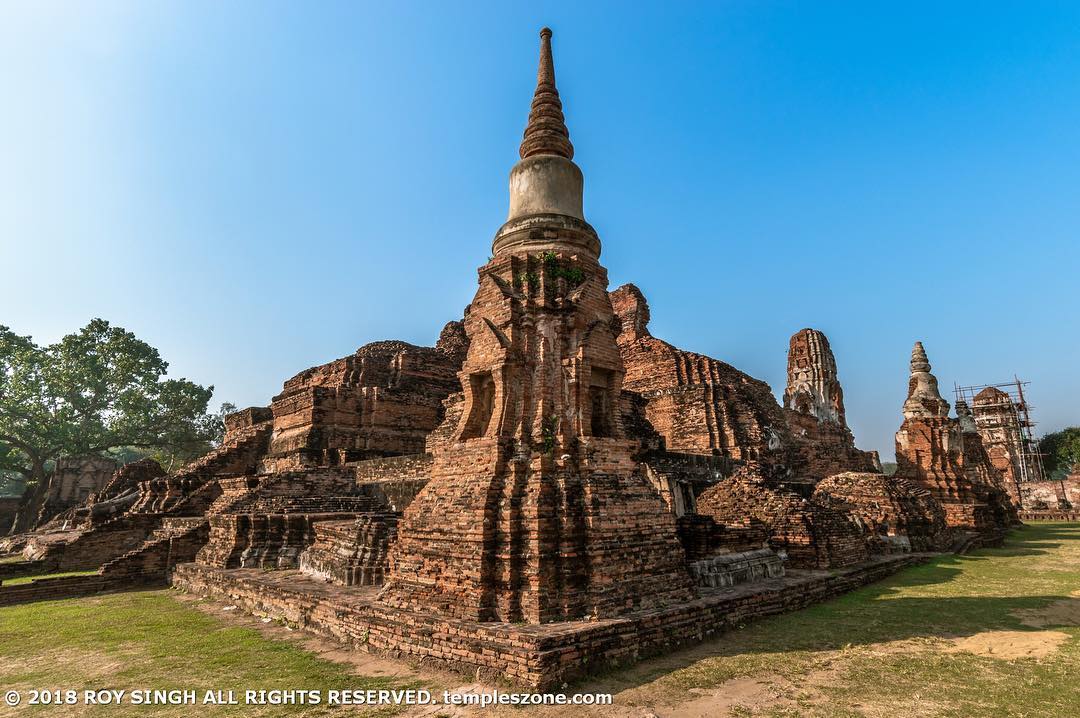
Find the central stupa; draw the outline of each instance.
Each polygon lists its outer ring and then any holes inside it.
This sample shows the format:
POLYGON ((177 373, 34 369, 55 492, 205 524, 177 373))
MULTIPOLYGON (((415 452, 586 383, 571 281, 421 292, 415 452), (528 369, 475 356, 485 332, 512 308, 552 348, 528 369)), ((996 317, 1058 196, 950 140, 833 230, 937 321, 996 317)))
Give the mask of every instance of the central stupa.
POLYGON ((538 81, 518 161, 510 173, 510 216, 494 237, 492 260, 479 269, 479 288, 464 320, 470 348, 460 375, 465 404, 448 441, 436 451, 430 482, 405 511, 390 559, 390 577, 379 599, 392 606, 474 620, 543 622, 610 616, 690 600, 694 595, 673 518, 633 457, 636 444, 625 435, 622 418, 624 368, 616 342, 620 324, 612 312, 606 270, 599 264, 600 240, 583 215, 583 175, 576 165, 555 82, 550 29, 542 31, 538 81))

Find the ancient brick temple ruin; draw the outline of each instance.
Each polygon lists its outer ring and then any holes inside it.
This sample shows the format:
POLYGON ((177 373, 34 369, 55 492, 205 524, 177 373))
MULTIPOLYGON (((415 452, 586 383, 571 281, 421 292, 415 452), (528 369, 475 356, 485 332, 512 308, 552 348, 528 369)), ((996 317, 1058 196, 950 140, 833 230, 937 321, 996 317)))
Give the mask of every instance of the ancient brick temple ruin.
POLYGON ((988 460, 987 453, 977 432, 963 431, 960 419, 949 417, 950 405, 941 395, 922 342, 916 342, 912 352, 908 395, 903 406, 904 420, 896 435, 897 476, 911 480, 929 491, 943 505, 947 525, 956 529, 984 534, 992 534, 1017 521, 1015 508, 1009 499, 1002 476, 988 460))
POLYGON ((1058 518, 1076 514, 1080 508, 1080 481, 1075 477, 1048 477, 1044 471, 1043 458, 1033 431, 1034 425, 1026 395, 1026 382, 1017 379, 1000 384, 956 387, 956 411, 966 435, 977 435, 986 453, 985 461, 999 474, 1013 504, 1029 518, 1058 518))
POLYGON ((510 207, 462 320, 449 322, 434 347, 380 341, 289 379, 270 405, 230 414, 222 446, 171 475, 149 460, 119 468, 60 524, 20 537, 25 561, 0 564, 0 578, 97 567, 98 573, 0 588, 0 604, 148 585, 171 585, 275 616, 358 647, 542 688, 705 638, 755 618, 809 605, 922 560, 931 552, 999 539, 1015 518, 990 452, 949 415, 921 346, 916 345, 903 425, 897 436, 898 476, 883 476, 875 454, 857 449, 846 419, 835 357, 823 333, 807 328, 791 337, 783 406, 766 384, 719 360, 675 347, 651 335, 646 297, 631 283, 609 293, 601 240, 583 213, 583 183, 556 86, 549 29, 542 32, 537 84, 518 160, 510 172, 510 207))
POLYGON ((814 482, 831 475, 848 470, 878 472, 882 469, 876 452, 863 452, 856 448, 853 435, 847 425, 842 390, 838 377, 836 361, 826 336, 818 330, 806 328, 793 335, 789 342, 787 384, 783 399, 785 418, 789 426, 798 457, 793 463, 796 474, 814 482))

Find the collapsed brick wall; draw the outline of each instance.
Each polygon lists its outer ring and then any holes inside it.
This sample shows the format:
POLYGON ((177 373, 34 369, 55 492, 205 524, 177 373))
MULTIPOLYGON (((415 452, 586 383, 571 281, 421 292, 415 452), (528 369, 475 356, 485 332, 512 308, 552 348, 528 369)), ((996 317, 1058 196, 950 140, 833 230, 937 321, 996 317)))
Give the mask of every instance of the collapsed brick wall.
POLYGON ((697 496, 710 486, 732 473, 732 462, 724 457, 695 454, 685 454, 663 451, 649 451, 638 457, 644 468, 645 474, 666 503, 670 511, 677 517, 694 513, 697 496))
POLYGON ((737 475, 708 489, 698 498, 698 514, 710 517, 720 525, 737 525, 749 518, 764 525, 768 531, 770 548, 786 552, 792 566, 799 568, 831 568, 851 565, 869 560, 869 550, 862 530, 842 507, 825 495, 807 500, 790 491, 768 488, 760 481, 737 475))
POLYGON ((433 460, 430 454, 413 455, 366 460, 352 465, 354 471, 359 492, 372 498, 377 504, 401 513, 415 498, 428 482, 433 460))
POLYGON ((296 568, 300 554, 315 541, 314 524, 319 521, 354 519, 359 515, 379 508, 372 497, 357 493, 353 473, 343 468, 329 468, 257 478, 251 477, 222 481, 222 495, 209 511, 209 538, 196 559, 201 563, 228 568, 252 566, 275 568, 296 568))
POLYGON ((688 514, 677 518, 677 531, 688 561, 692 562, 709 558, 721 553, 749 551, 767 546, 770 538, 768 527, 760 520, 753 518, 747 518, 738 523, 718 523, 712 516, 697 514, 688 514))
POLYGON ((58 542, 48 535, 32 536, 23 552, 26 559, 43 561, 54 571, 73 571, 95 569, 110 560, 128 551, 139 547, 160 523, 160 516, 152 514, 125 514, 98 527, 74 532, 58 542))
POLYGON ((420 479, 426 478, 430 471, 433 463, 433 456, 429 454, 415 454, 410 455, 364 460, 351 465, 358 485, 394 481, 420 479))
POLYGON ((302 513, 218 514, 209 517, 209 535, 206 544, 200 549, 196 558, 196 563, 224 568, 238 568, 249 567, 276 569, 296 568, 301 553, 315 542, 314 524, 321 521, 337 521, 357 518, 355 513, 332 512, 328 513, 302 513))
POLYGON ((1063 479, 1021 483, 1020 488, 1025 509, 1034 511, 1045 510, 1063 510, 1080 508, 1080 474, 1074 474, 1063 479))
POLYGON ((37 579, 28 584, 13 586, 0 586, 0 607, 47 600, 59 600, 87 596, 131 586, 126 578, 105 577, 98 574, 88 575, 37 579))
POLYGON ((881 537, 901 537, 907 541, 912 551, 943 551, 952 543, 952 535, 946 524, 944 509, 928 490, 907 479, 874 473, 847 472, 834 475, 820 482, 815 489, 815 497, 827 495, 842 505, 866 527, 870 539, 878 543, 879 552, 890 548, 886 542, 881 542, 881 537))
POLYGON ((142 545, 102 564, 101 575, 131 583, 165 582, 168 575, 177 564, 194 561, 199 550, 206 544, 209 534, 209 524, 204 518, 165 518, 162 524, 149 535, 142 545))
POLYGON ((100 491, 90 496, 87 502, 89 506, 126 494, 131 491, 138 490, 142 483, 166 475, 165 471, 157 461, 152 458, 145 458, 124 465, 117 469, 110 479, 100 491))
POLYGON ((687 453, 719 454, 737 461, 763 460, 790 442, 783 414, 768 385, 741 372, 727 364, 703 355, 681 350, 651 335, 648 330, 649 310, 645 298, 636 286, 627 284, 610 293, 612 305, 621 325, 617 341, 625 371, 624 388, 642 395, 647 401, 646 415, 651 424, 663 437, 669 450, 687 453))
POLYGON ((224 431, 223 444, 232 444, 242 440, 249 430, 261 424, 272 421, 274 415, 269 407, 249 407, 229 414, 224 417, 224 431))
POLYGON ((467 343, 460 322, 451 322, 445 327, 436 348, 421 347, 399 341, 383 341, 365 345, 350 356, 307 370, 286 381, 282 392, 272 400, 274 428, 265 468, 276 470, 317 465, 336 465, 370 457, 424 453, 427 436, 444 420, 444 399, 461 388, 457 375, 467 343))
POLYGON ((131 511, 145 513, 169 513, 195 515, 205 513, 211 503, 219 496, 215 489, 203 489, 208 484, 212 484, 217 477, 250 474, 254 473, 267 450, 272 430, 272 422, 262 422, 245 426, 235 426, 229 435, 229 440, 204 456, 185 466, 175 473, 143 483, 140 488, 140 496, 131 511))

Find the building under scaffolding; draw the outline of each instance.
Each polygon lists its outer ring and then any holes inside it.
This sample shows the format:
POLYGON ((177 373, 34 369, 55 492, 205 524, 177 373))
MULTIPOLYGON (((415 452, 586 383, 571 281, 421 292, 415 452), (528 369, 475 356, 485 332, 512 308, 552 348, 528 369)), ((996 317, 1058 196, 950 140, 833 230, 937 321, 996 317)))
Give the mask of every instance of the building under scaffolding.
POLYGON ((1029 383, 1015 377, 1014 381, 996 384, 955 387, 956 410, 961 421, 973 421, 994 465, 1016 491, 1017 500, 1023 495, 1021 484, 1045 479, 1042 458, 1034 432, 1035 423, 1031 417, 1031 407, 1025 394, 1029 383))

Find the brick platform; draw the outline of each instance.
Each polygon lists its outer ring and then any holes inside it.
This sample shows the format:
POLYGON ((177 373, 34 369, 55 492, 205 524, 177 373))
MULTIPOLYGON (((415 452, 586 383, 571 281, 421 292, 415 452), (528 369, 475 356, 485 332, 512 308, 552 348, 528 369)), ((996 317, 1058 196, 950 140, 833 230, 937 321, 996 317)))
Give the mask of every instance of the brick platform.
POLYGON ((179 564, 172 575, 173 586, 190 592, 235 603, 245 610, 281 616, 305 629, 368 651, 432 664, 486 680, 505 680, 537 690, 554 687, 601 669, 624 665, 697 642, 751 620, 807 607, 927 560, 933 554, 909 554, 878 559, 858 566, 832 571, 790 571, 785 577, 724 589, 702 589, 700 598, 668 608, 638 612, 611 619, 540 624, 474 622, 391 608, 376 601, 376 587, 343 587, 316 580, 295 571, 228 570, 196 564, 179 564))

